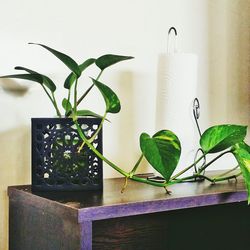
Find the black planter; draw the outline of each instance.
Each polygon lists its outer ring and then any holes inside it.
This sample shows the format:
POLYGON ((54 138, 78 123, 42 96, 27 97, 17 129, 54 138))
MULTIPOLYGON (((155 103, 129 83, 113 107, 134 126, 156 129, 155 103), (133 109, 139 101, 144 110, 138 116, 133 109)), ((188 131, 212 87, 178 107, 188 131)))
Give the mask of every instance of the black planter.
MULTIPOLYGON (((71 118, 32 118, 32 191, 66 191, 89 190, 101 190, 103 187, 103 182, 102 161, 85 144, 79 153, 78 150, 82 143, 75 126, 71 118)), ((78 123, 81 127, 86 137, 89 138, 95 133, 102 119, 94 118, 79 118, 78 123)), ((102 129, 96 139, 92 143, 97 150, 102 153, 102 129)))

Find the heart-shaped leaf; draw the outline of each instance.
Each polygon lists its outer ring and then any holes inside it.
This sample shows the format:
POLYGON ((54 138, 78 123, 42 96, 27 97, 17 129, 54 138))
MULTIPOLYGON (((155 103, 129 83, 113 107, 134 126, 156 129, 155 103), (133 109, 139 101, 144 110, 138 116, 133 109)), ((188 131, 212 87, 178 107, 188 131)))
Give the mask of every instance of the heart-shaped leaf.
POLYGON ((70 102, 69 103, 68 99, 64 98, 62 102, 62 107, 64 108, 66 116, 72 109, 72 106, 70 102))
POLYGON ((42 85, 43 84, 49 88, 52 92, 55 92, 56 88, 56 86, 52 80, 48 77, 44 75, 30 69, 24 67, 18 66, 14 68, 17 70, 23 70, 31 74, 36 74, 41 76, 43 80, 43 81, 42 85))
POLYGON ((41 84, 43 84, 43 80, 41 76, 38 74, 14 74, 16 75, 11 75, 1 76, 0 78, 15 78, 19 79, 28 80, 40 83, 41 84))
POLYGON ((81 72, 79 67, 77 63, 70 57, 67 55, 63 53, 53 49, 45 45, 37 43, 30 43, 28 44, 38 45, 48 50, 49 51, 65 64, 69 69, 75 73, 78 78, 81 76, 81 72))
POLYGON ((204 132, 201 137, 200 142, 201 147, 205 153, 214 153, 225 150, 226 149, 244 140, 245 137, 247 132, 247 128, 246 126, 234 125, 217 125, 219 126, 215 126, 211 127, 204 132))
MULTIPOLYGON (((71 85, 72 86, 76 79, 76 75, 74 73, 70 73, 66 79, 64 83, 64 86, 66 89, 70 89, 71 85)), ((90 58, 86 60, 86 61, 79 65, 79 66, 81 73, 88 67, 94 63, 95 61, 95 59, 94 58, 90 58)))
POLYGON ((233 148, 233 153, 239 165, 245 182, 248 192, 248 204, 250 204, 250 146, 243 142, 242 142, 238 144, 236 144, 233 148))
POLYGON ((168 182, 177 165, 178 164, 181 152, 181 146, 180 142, 178 138, 172 131, 166 130, 162 130, 155 134, 152 138, 146 133, 142 133, 140 137, 140 147, 143 154, 147 160, 152 166, 156 170, 164 177, 167 182, 168 182))
POLYGON ((106 105, 106 112, 109 113, 117 113, 119 112, 121 108, 119 99, 115 93, 106 85, 94 79, 92 79, 92 80, 95 85, 100 91, 104 98, 106 105))
POLYGON ((127 56, 115 55, 111 54, 107 54, 105 55, 104 55, 98 58, 95 62, 98 67, 102 70, 103 70, 108 67, 121 61, 132 59, 135 57, 127 56))

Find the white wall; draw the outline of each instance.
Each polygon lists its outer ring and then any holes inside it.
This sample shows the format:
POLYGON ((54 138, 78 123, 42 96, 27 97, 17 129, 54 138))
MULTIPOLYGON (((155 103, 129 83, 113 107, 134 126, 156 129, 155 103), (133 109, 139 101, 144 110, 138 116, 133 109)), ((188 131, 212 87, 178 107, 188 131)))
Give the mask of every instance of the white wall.
MULTIPOLYGON (((249 124, 250 86, 249 72, 250 0, 162 0, 152 1, 133 0, 121 1, 113 0, 99 1, 95 0, 89 1, 79 0, 71 1, 47 0, 41 1, 23 0, 1 1, 0 28, 1 35, 0 58, 0 75, 14 73, 13 67, 17 65, 27 66, 50 76, 61 86, 68 73, 67 68, 49 53, 41 48, 26 44, 30 42, 40 42, 71 55, 79 63, 89 57, 97 57, 106 53, 122 54, 135 56, 134 60, 121 63, 110 68, 102 77, 102 81, 110 85, 119 95, 122 105, 122 112, 117 115, 109 115, 112 122, 104 127, 104 154, 128 171, 140 155, 138 138, 141 132, 153 133, 155 121, 156 70, 158 54, 166 50, 167 33, 169 26, 175 26, 179 34, 179 46, 182 51, 196 53, 199 57, 198 91, 202 106, 201 126, 205 128, 212 124, 232 122, 233 123, 249 124)), ((53 116, 54 111, 40 87, 32 83, 32 88, 22 96, 12 96, 0 89, 0 212, 0 221, 5 223, 0 223, 0 249, 7 249, 7 204, 6 187, 9 185, 30 183, 30 117, 53 116)), ((88 98, 87 106, 101 113, 105 107, 102 100, 96 102, 97 91, 88 98)), ((105 166, 104 173, 106 177, 118 176, 110 167, 105 166)), ((65 92, 62 87, 57 96, 59 100, 65 92)), ((94 70, 88 72, 87 76, 94 76, 98 73, 94 70)), ((148 167, 145 163, 143 171, 149 171, 148 167)), ((82 84, 89 80, 85 77, 82 84)))

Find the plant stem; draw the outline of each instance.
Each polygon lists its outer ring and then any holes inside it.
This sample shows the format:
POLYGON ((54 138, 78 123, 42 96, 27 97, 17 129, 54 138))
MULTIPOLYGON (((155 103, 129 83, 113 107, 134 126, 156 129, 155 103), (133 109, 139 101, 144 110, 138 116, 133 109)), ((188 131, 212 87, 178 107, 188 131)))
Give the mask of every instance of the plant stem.
POLYGON ((214 183, 227 180, 231 179, 235 179, 243 173, 240 172, 234 175, 224 177, 216 178, 210 178, 204 175, 202 175, 196 174, 196 175, 205 179, 211 182, 212 183, 214 183))
POLYGON ((101 159, 117 171, 121 174, 125 176, 125 177, 129 177, 129 174, 117 166, 102 155, 88 140, 85 136, 80 127, 77 121, 74 121, 75 124, 77 128, 78 133, 81 138, 94 153, 101 159))
POLYGON ((58 108, 56 100, 53 92, 52 93, 52 97, 54 101, 54 106, 56 110, 58 116, 61 117, 61 114, 58 108))
POLYGON ((143 154, 142 153, 140 157, 133 168, 129 174, 130 174, 130 177, 134 177, 133 176, 137 169, 139 165, 143 158, 143 154))
POLYGON ((71 90, 69 87, 68 93, 67 104, 65 112, 65 116, 69 116, 71 112, 72 111, 68 112, 67 113, 69 102, 70 102, 71 90))
POLYGON ((229 171, 223 172, 223 173, 218 175, 214 177, 216 179, 226 175, 232 172, 238 168, 240 167, 238 165, 232 169, 228 170, 229 171))
MULTIPOLYGON (((98 135, 103 126, 103 124, 106 118, 107 114, 107 113, 106 111, 99 126, 98 127, 98 128, 94 134, 90 139, 87 140, 91 143, 92 143, 97 135, 98 135)), ((79 154, 85 144, 85 142, 84 140, 78 150, 78 152, 79 154)))
POLYGON ((81 101, 85 98, 92 88, 93 88, 94 84, 92 84, 85 92, 78 100, 77 103, 77 105, 79 105, 81 101))
MULTIPOLYGON (((78 100, 77 103, 77 105, 79 105, 83 99, 84 99, 94 86, 94 84, 92 84, 85 92, 78 100)), ((103 72, 103 70, 101 70, 96 79, 96 81, 98 81, 100 77, 103 72)))
MULTIPOLYGON (((127 172, 123 170, 119 167, 110 161, 99 152, 89 141, 85 136, 81 129, 80 125, 78 124, 77 120, 73 120, 77 128, 78 133, 81 138, 87 145, 99 158, 105 162, 114 169, 124 176, 125 176, 126 180, 125 181, 125 186, 127 183, 127 179, 159 187, 163 187, 166 188, 166 187, 174 184, 183 182, 186 180, 191 179, 197 177, 201 177, 206 179, 213 183, 217 181, 219 181, 226 180, 231 178, 235 178, 241 174, 242 173, 240 173, 236 175, 227 177, 219 178, 214 180, 206 176, 200 175, 201 174, 196 174, 192 176, 185 177, 181 179, 175 179, 179 176, 188 170, 201 160, 204 156, 205 154, 203 155, 196 161, 191 165, 174 176, 169 182, 161 183, 156 182, 148 180, 148 179, 138 177, 135 175, 131 175, 131 173, 132 172, 137 168, 142 158, 142 155, 139 159, 130 173, 127 172)), ((227 151, 218 156, 206 165, 206 167, 223 155, 231 151, 227 151)))
POLYGON ((78 78, 76 78, 74 89, 74 112, 76 116, 77 106, 77 90, 78 78))
MULTIPOLYGON (((205 155, 206 156, 207 153, 205 153, 192 164, 178 173, 169 180, 174 180, 181 175, 190 169, 195 165, 202 159, 203 159, 205 155)), ((231 150, 227 150, 229 151, 226 151, 222 153, 216 157, 211 161, 205 165, 198 171, 198 175, 200 175, 202 171, 203 171, 210 165, 218 159, 225 154, 229 153, 230 151, 231 153, 231 150)))
POLYGON ((178 182, 176 183, 185 182, 189 180, 194 179, 197 177, 194 175, 190 175, 192 176, 187 176, 183 178, 173 180, 176 181, 178 182))
POLYGON ((204 154, 193 163, 189 166, 178 173, 171 178, 170 180, 174 180, 181 175, 190 169, 202 159, 203 159, 206 154, 207 153, 204 154))
POLYGON ((134 181, 140 182, 148 184, 159 187, 165 187, 169 185, 169 183, 160 183, 151 181, 144 178, 138 177, 135 175, 131 177, 128 178, 134 181))
POLYGON ((98 81, 103 72, 103 70, 101 70, 98 75, 96 79, 96 81, 98 81))
POLYGON ((121 190, 121 192, 122 194, 125 190, 127 186, 128 182, 128 177, 125 177, 125 181, 123 186, 121 190))
POLYGON ((85 136, 80 127, 77 121, 74 121, 75 124, 77 128, 78 133, 81 138, 87 145, 99 158, 105 162, 114 169, 127 178, 128 178, 131 180, 148 184, 159 187, 165 187, 169 185, 171 185, 175 183, 178 183, 178 181, 171 182, 167 183, 159 183, 155 182, 142 178, 135 176, 137 175, 131 176, 130 175, 130 174, 123 170, 119 167, 110 161, 99 152, 88 140, 85 136))
POLYGON ((52 98, 46 88, 42 85, 41 85, 47 95, 52 103, 55 108, 54 102, 52 98))
POLYGON ((90 143, 92 143, 97 135, 98 135, 103 126, 103 124, 106 118, 107 114, 106 110, 105 113, 103 117, 99 126, 98 127, 98 128, 94 134, 89 140, 90 143))
MULTIPOLYGON (((230 179, 238 177, 240 174, 241 176, 241 172, 235 175, 228 176, 226 177, 222 177, 232 172, 238 168, 240 166, 237 166, 225 172, 212 178, 210 178, 206 176, 199 173, 197 173, 193 174, 193 175, 178 179, 175 179, 175 181, 179 182, 179 183, 188 181, 189 180, 199 178, 199 177, 207 180, 213 183, 230 179)), ((216 158, 209 162, 206 166, 207 167, 211 164, 220 157, 216 157, 216 158)), ((221 156, 226 153, 231 152, 229 151, 222 153, 221 156)))
POLYGON ((213 180, 214 182, 218 182, 231 179, 235 179, 243 173, 240 172, 238 173, 237 174, 225 177, 218 178, 214 178, 213 180))
POLYGON ((231 150, 227 150, 229 151, 226 151, 217 156, 212 160, 208 163, 203 166, 203 167, 199 169, 198 174, 200 174, 202 172, 210 165, 218 159, 224 155, 231 152, 231 150))
POLYGON ((52 98, 47 90, 43 85, 42 83, 41 85, 42 87, 49 98, 53 105, 56 110, 57 115, 60 117, 61 117, 60 111, 58 109, 57 105, 55 101, 55 98, 53 92, 52 93, 53 98, 52 98), (54 101, 53 99, 54 97, 54 101))
POLYGON ((194 174, 194 177, 200 177, 205 179, 213 183, 214 183, 214 180, 204 175, 200 174, 194 174))

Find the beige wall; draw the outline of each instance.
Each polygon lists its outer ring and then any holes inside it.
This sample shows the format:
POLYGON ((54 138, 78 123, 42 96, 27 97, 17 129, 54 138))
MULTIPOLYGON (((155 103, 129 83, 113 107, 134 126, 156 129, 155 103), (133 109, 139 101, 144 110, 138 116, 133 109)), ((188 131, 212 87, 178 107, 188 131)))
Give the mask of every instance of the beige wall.
POLYGON ((211 94, 209 100, 211 121, 220 122, 242 123, 249 124, 250 118, 250 44, 250 1, 244 0, 213 0, 209 2, 209 33, 211 34, 209 37, 209 64, 210 68, 209 75, 209 93, 211 94))
MULTIPOLYGON (((1 35, 0 58, 0 75, 14 72, 12 67, 19 65, 30 67, 49 75, 61 85, 68 72, 65 67, 48 53, 40 48, 27 45, 28 42, 41 42, 69 54, 79 62, 89 57, 96 57, 105 53, 113 53, 136 56, 134 60, 117 65, 105 73, 102 79, 113 87, 121 99, 122 109, 120 114, 110 116, 112 123, 105 126, 104 145, 106 155, 128 171, 139 155, 138 137, 142 131, 153 133, 154 129, 157 61, 158 55, 166 50, 167 31, 169 27, 174 25, 179 31, 179 46, 182 51, 196 53, 199 57, 198 91, 202 106, 201 126, 204 128, 212 124, 232 122, 233 123, 249 124, 250 98, 250 69, 250 0, 150 0, 146 1, 138 0, 119 1, 115 0, 71 1, 47 0, 41 1, 23 0, 1 1, 0 27, 1 35)), ((39 87, 33 84, 27 93, 18 93, 11 95, 0 89, 0 250, 7 250, 7 203, 6 188, 10 185, 30 183, 30 117, 50 116, 55 113, 39 87)), ((96 101, 97 93, 93 92, 87 104, 99 112, 103 112, 103 102, 96 101)), ((119 176, 106 165, 104 171, 106 177, 119 176)), ((87 74, 95 76, 97 72, 93 70, 87 74)), ((62 89, 58 94, 60 98, 65 93, 62 89)), ((149 170, 146 163, 143 171, 149 170)), ((231 163, 229 158, 225 163, 231 163)))

